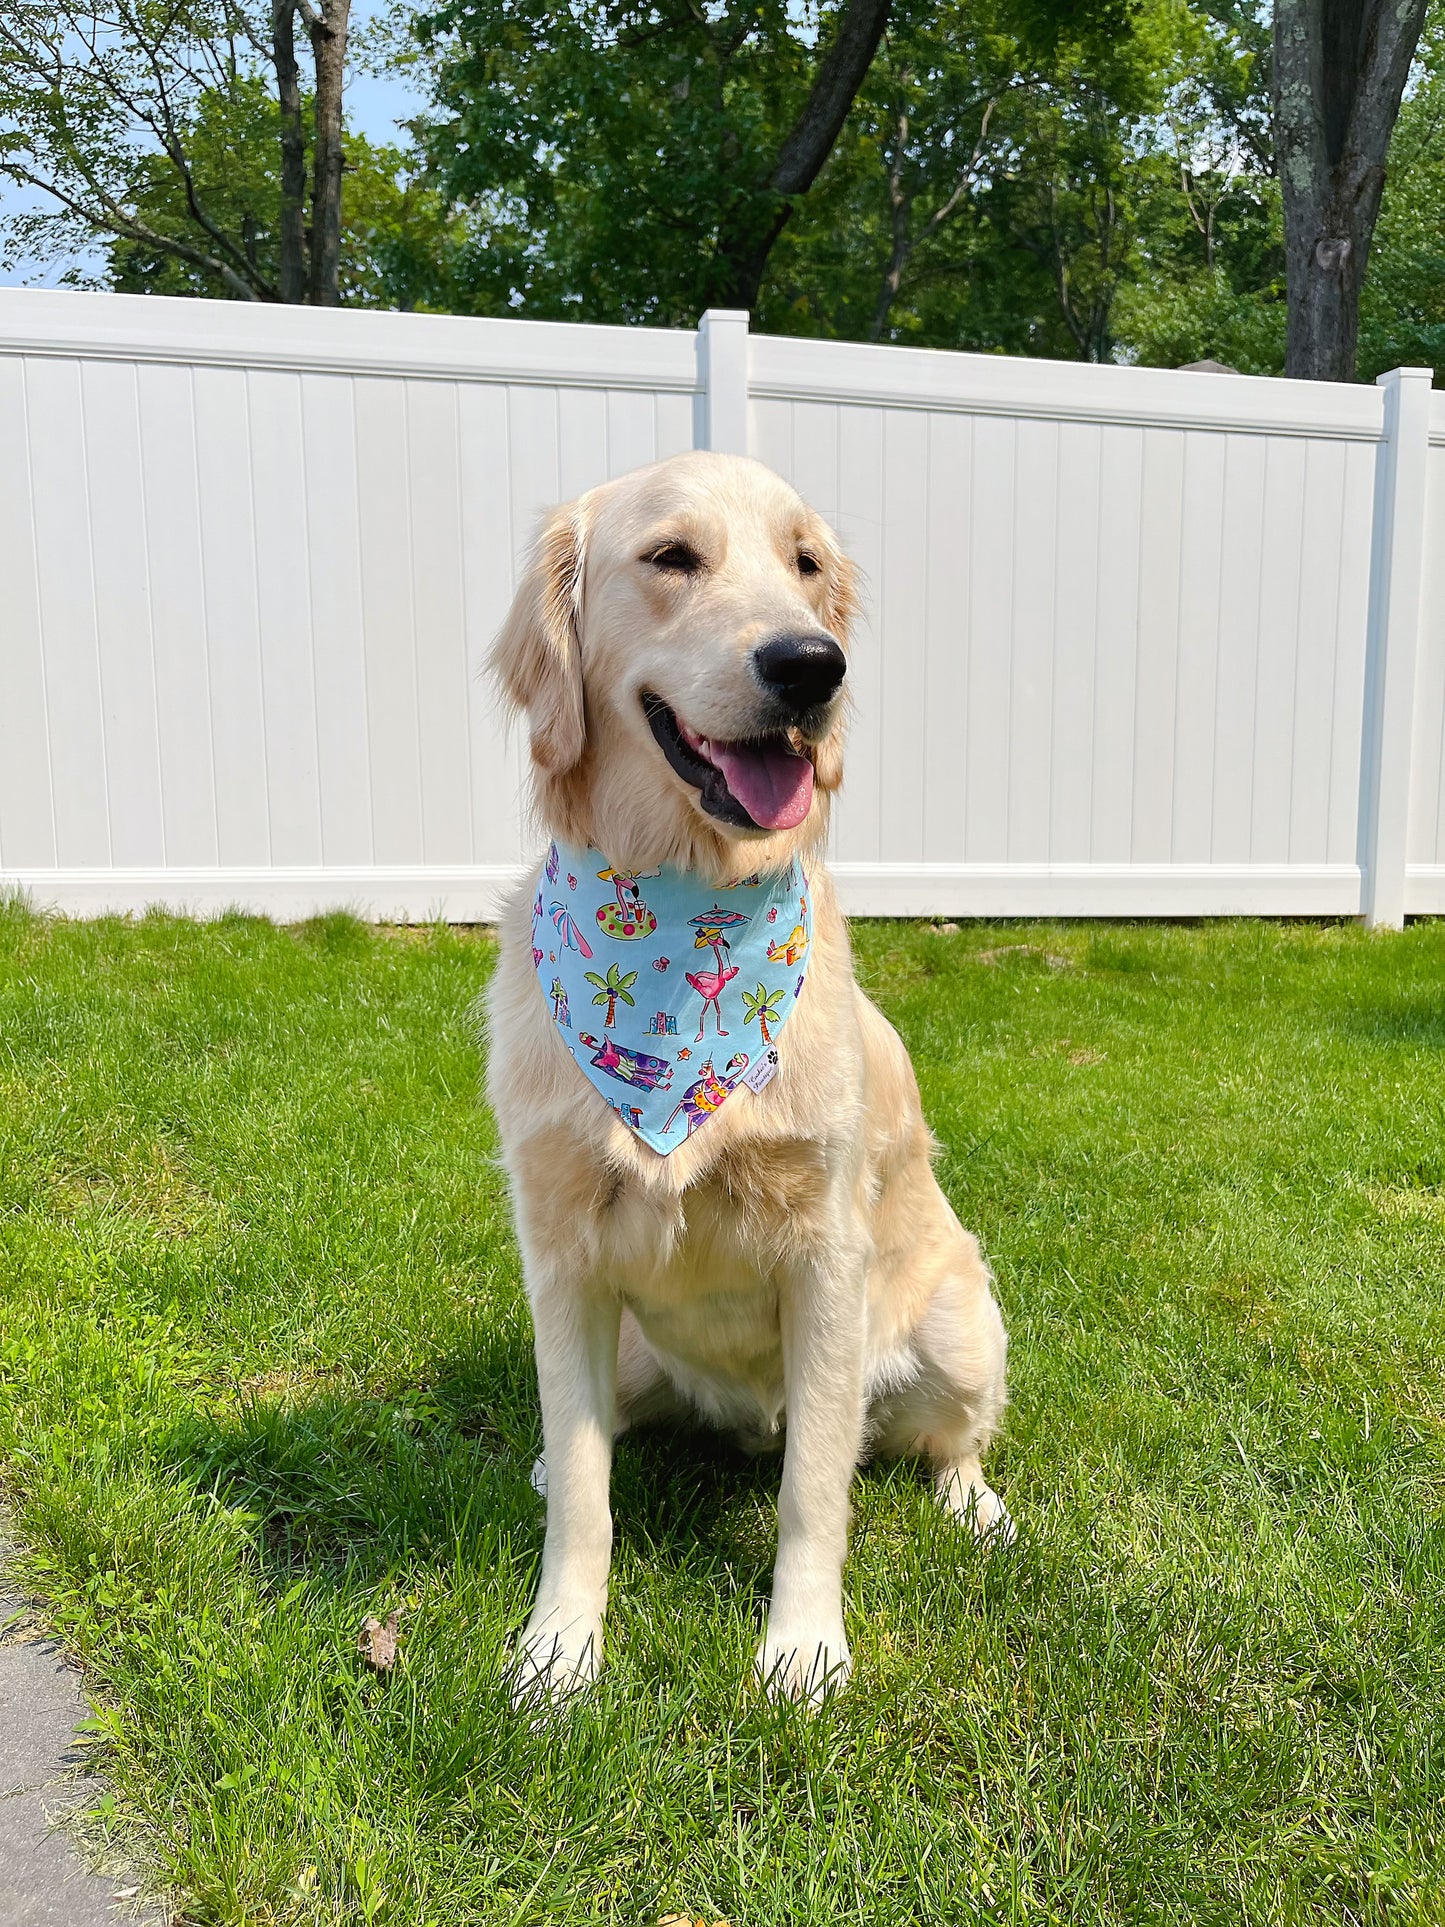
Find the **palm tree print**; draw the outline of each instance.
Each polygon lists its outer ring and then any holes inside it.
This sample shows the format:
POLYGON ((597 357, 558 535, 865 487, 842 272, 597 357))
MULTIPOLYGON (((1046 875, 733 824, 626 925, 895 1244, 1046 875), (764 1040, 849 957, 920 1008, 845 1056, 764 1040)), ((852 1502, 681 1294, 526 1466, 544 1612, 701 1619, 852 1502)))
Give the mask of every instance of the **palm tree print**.
POLYGON ((619 1001, 631 1006, 636 1003, 629 989, 636 982, 637 974, 635 970, 624 976, 620 976, 617 964, 610 964, 604 976, 595 972, 585 972, 586 981, 597 987, 593 1000, 594 1005, 606 1005, 604 1028, 614 1025, 616 1008, 619 1001))
POLYGON ((778 1008, 784 997, 784 991, 782 987, 769 992, 763 984, 759 983, 755 993, 742 992, 742 998, 746 1011, 745 1022, 758 1021, 764 1045, 770 1045, 772 1041, 769 1024, 777 1021, 779 1013, 778 1008))

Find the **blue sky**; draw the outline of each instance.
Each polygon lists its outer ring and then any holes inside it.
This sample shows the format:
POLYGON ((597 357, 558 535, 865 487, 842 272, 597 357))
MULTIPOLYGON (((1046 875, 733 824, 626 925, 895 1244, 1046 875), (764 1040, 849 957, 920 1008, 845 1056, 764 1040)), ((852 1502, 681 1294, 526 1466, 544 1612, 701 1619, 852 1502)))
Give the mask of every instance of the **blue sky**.
MULTIPOLYGON (((422 101, 418 93, 400 77, 354 74, 349 78, 345 95, 345 108, 349 125, 376 141, 396 137, 400 121, 416 113, 422 101)), ((69 266, 85 258, 78 254, 70 259, 44 263, 30 261, 8 268, 0 262, 0 285, 54 286, 69 266)), ((0 180, 0 221, 5 215, 48 204, 45 195, 0 180)), ((357 32, 381 9, 371 0, 357 0, 351 11, 351 31, 357 32)))

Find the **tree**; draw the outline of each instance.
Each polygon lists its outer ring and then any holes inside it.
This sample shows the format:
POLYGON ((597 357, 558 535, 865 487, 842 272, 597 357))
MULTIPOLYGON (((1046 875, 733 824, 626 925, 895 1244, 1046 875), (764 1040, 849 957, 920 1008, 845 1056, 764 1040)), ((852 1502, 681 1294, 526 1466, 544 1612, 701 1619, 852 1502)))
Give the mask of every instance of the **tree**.
POLYGON ((1164 105, 1163 80, 1186 10, 1174 0, 1142 0, 1122 24, 1105 16, 1076 24, 1057 9, 1042 17, 1013 0, 896 0, 884 43, 827 173, 777 250, 762 304, 763 325, 775 329, 1027 354, 1106 359, 1114 352, 1114 303, 1140 270, 1142 236, 1160 192, 1178 198, 1153 148, 1164 105))
MULTIPOLYGON (((417 128, 444 191, 469 207, 472 239, 457 260, 456 295, 470 309, 689 326, 709 303, 746 300, 763 330, 1080 353, 1060 314, 1036 327, 1039 306, 1057 303, 1055 266, 1026 260, 1018 232, 989 223, 990 190, 1027 155, 1026 120, 1045 78, 1057 78, 1052 109, 1065 106, 1084 64, 1110 71, 1114 44, 1135 45, 1126 0, 1087 5, 1076 0, 894 0, 875 59, 809 188, 779 165, 825 89, 830 52, 842 48, 855 15, 839 0, 657 0, 585 0, 559 11, 538 0, 452 0, 420 23, 433 62, 436 108, 417 128), (977 326, 959 327, 961 305, 980 311, 977 326)), ((1066 235, 1084 281, 1096 231, 1066 235)), ((1071 218, 1089 200, 1063 185, 1071 218)))
POLYGON ((1134 269, 1136 224, 1126 120, 1101 88, 1060 85, 1051 78, 1034 90, 1025 127, 1019 133, 1017 162, 999 181, 990 214, 1015 247, 1032 254, 1053 290, 1056 314, 1078 359, 1095 362, 1110 360, 1113 347, 1113 307, 1121 285, 1134 269))
POLYGON ((719 233, 716 266, 719 305, 752 309, 757 303, 759 287, 769 253, 793 211, 797 199, 808 192, 832 150, 857 91, 871 63, 888 16, 890 0, 845 0, 843 11, 800 114, 781 142, 761 194, 737 198, 719 233))
POLYGON ((344 150, 341 105, 351 0, 271 0, 265 13, 248 10, 241 0, 108 0, 90 7, 21 0, 0 13, 0 172, 51 197, 56 211, 16 224, 25 244, 55 252, 98 234, 180 263, 238 298, 333 305, 339 298, 344 150), (260 98, 274 94, 269 150, 275 153, 278 202, 274 250, 266 260, 250 225, 247 188, 260 156, 239 133, 256 134, 260 98), (312 73, 310 143, 295 32, 298 19, 310 48, 312 73))
POLYGON ((757 1020, 764 1045, 770 1045, 772 1041, 769 1025, 778 1022, 779 1009, 786 992, 780 987, 769 992, 764 984, 759 983, 754 993, 743 991, 742 998, 746 1011, 744 1023, 757 1020))
POLYGON ((1172 366, 1210 357, 1249 373, 1279 373, 1283 365, 1285 317, 1284 262, 1278 183, 1274 169, 1271 29, 1254 0, 1216 0, 1209 14, 1174 8, 1166 16, 1168 33, 1156 56, 1163 85, 1163 117, 1140 149, 1134 180, 1138 228, 1137 261, 1115 304, 1116 339, 1122 352, 1147 363, 1172 366))
POLYGON ((1365 380, 1399 365, 1432 365, 1445 383, 1445 8, 1438 8, 1423 31, 1417 66, 1418 80, 1404 100, 1390 150, 1388 174, 1371 255, 1370 271, 1362 291, 1358 372, 1365 380))
POLYGON ((890 0, 805 0, 720 0, 707 7, 688 0, 589 0, 562 10, 542 0, 452 0, 420 23, 434 57, 438 111, 422 129, 422 140, 449 193, 483 208, 493 246, 472 261, 478 307, 687 323, 708 305, 755 306, 762 275, 778 237, 828 157, 883 30, 890 0))
MULTIPOLYGON (((346 306, 397 308, 445 306, 450 265, 461 240, 462 226, 422 176, 412 155, 344 132, 345 185, 339 241, 338 298, 346 306)), ((242 86, 200 95, 189 127, 187 145, 192 177, 207 208, 225 231, 240 236, 256 278, 273 287, 279 282, 283 206, 278 104, 258 74, 242 86)), ((111 287, 126 292, 233 299, 236 291, 215 273, 167 247, 125 235, 111 235, 105 246, 111 287)), ((183 186, 163 156, 151 155, 135 181, 131 211, 148 232, 167 238, 189 234, 190 218, 183 186)))
POLYGON ((1427 0, 1274 0, 1275 140, 1283 207, 1288 298, 1286 374, 1314 379, 1352 380, 1356 371, 1360 299, 1384 186, 1388 148, 1425 17, 1427 0))
MULTIPOLYGON (((933 263, 950 258, 953 235, 967 224, 974 194, 999 163, 1008 146, 1008 117, 997 110, 1022 88, 1018 43, 987 5, 958 10, 929 0, 895 0, 889 28, 859 100, 859 134, 870 159, 862 192, 875 202, 881 189, 886 198, 881 240, 882 259, 865 331, 869 340, 883 339, 907 286, 926 281, 933 263)), ((847 232, 860 234, 856 215, 847 232)))
POLYGON ((635 970, 622 977, 616 964, 608 964, 605 977, 597 972, 585 972, 586 981, 596 986, 596 993, 591 1000, 596 1006, 606 1005, 604 1027, 610 1027, 614 1024, 617 1005, 620 1001, 632 1007, 635 1003, 631 990, 639 974, 635 970))

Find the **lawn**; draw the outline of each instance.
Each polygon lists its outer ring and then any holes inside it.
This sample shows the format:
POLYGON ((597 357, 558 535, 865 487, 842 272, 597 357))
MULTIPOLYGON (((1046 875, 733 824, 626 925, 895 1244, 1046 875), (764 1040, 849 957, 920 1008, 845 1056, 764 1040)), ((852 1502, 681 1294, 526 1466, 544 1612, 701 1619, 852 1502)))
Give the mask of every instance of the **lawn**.
POLYGON ((990 1252, 1012 1338, 1012 1406, 990 1470, 1022 1528, 1018 1548, 986 1558, 947 1523, 909 1467, 861 1474, 846 1584, 855 1685, 816 1719, 760 1703, 747 1678, 770 1571, 777 1469, 689 1435, 624 1441, 615 1474, 616 1558, 604 1683, 562 1722, 532 1727, 508 1707, 502 1669, 533 1584, 543 1520, 526 1475, 540 1440, 526 1311, 467 1015, 494 953, 482 932, 372 932, 340 915, 288 930, 257 920, 53 923, 0 912, 0 1466, 29 1581, 86 1667, 109 1786, 93 1824, 146 1853, 192 1922, 647 1924, 672 1911, 746 1927, 871 1923, 1440 1922, 1445 1918, 1445 925, 1372 935, 1352 926, 860 925, 859 971, 913 1049, 949 1195, 990 1252), (369 1672, 355 1650, 363 1616, 395 1609, 403 1636, 394 1673, 369 1672))

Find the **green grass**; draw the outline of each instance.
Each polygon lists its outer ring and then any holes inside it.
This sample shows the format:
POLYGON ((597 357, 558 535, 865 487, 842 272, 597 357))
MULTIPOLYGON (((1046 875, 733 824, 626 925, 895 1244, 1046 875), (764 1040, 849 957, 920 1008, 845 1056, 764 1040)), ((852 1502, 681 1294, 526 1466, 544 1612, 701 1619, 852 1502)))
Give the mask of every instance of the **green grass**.
POLYGON ((623 1443, 615 1476, 616 1558, 605 1682, 563 1723, 534 1730, 508 1707, 502 1667, 533 1585, 543 1519, 526 1477, 539 1437, 527 1317, 466 1015, 493 958, 485 935, 372 933, 342 916, 287 930, 254 920, 51 923, 0 912, 0 1464, 29 1579, 87 1669, 110 1786, 100 1823, 138 1831, 193 1922, 647 1923, 672 1910, 749 1927, 870 1923, 1442 1922, 1445 1905, 1445 925, 1375 936, 1350 927, 861 926, 860 972, 913 1049, 949 1195, 986 1242, 1011 1330, 1013 1404, 990 1470, 1023 1529, 1018 1549, 988 1561, 936 1514, 916 1471, 895 1466, 860 1476, 847 1584, 854 1689, 816 1719, 762 1705, 748 1682, 773 1543, 776 1472, 706 1440, 651 1436, 623 1443), (373 1676, 354 1651, 363 1615, 402 1610, 398 1670, 373 1676))

